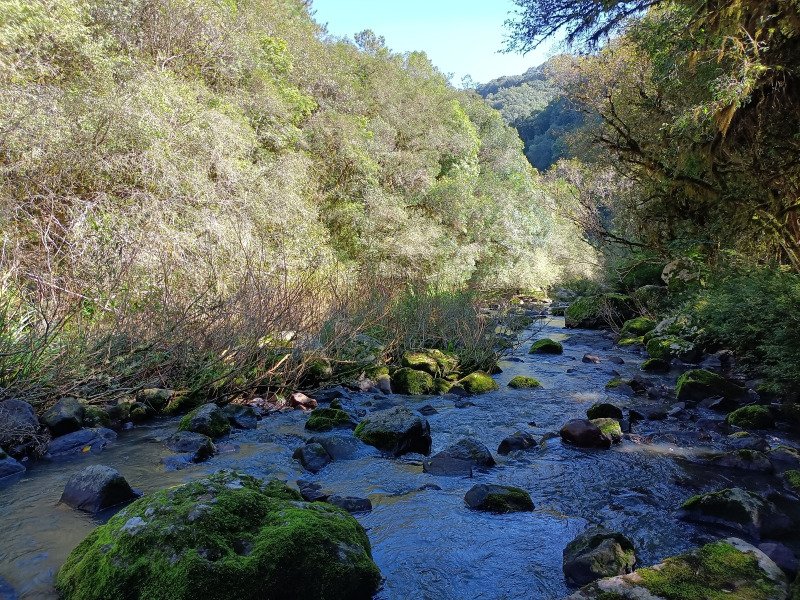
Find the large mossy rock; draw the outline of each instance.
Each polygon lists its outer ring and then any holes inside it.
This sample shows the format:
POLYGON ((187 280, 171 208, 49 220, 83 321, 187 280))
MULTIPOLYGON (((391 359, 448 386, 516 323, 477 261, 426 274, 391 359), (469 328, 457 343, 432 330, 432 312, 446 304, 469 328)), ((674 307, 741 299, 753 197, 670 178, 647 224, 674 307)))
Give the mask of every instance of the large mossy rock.
POLYGON ((437 349, 424 349, 420 351, 404 353, 401 359, 401 366, 428 373, 434 377, 442 378, 452 373, 457 370, 459 362, 458 357, 443 352, 437 349))
POLYGON ((563 552, 563 571, 568 584, 582 586, 601 578, 627 574, 632 572, 636 560, 633 543, 622 534, 599 527, 594 527, 585 531, 568 544, 563 552))
POLYGON ((230 433, 231 427, 229 420, 221 408, 212 403, 209 403, 199 407, 183 417, 180 422, 178 431, 190 431, 203 434, 213 439, 220 438, 230 433))
POLYGON ((475 371, 457 382, 470 394, 481 394, 499 389, 498 383, 488 374, 482 371, 475 371))
POLYGON ((654 566, 637 570, 630 574, 603 579, 589 585, 569 596, 566 600, 779 600, 789 599, 786 577, 777 565, 760 550, 738 538, 727 538, 666 560, 654 566))
POLYGON ((613 443, 620 443, 622 440, 622 432, 620 422, 614 418, 597 418, 593 419, 590 419, 590 422, 598 427, 602 433, 611 437, 613 443))
POLYGON ((620 331, 620 337, 621 339, 641 337, 653 330, 656 326, 656 322, 646 317, 638 317, 627 321, 626 321, 620 331))
POLYGON ((747 389, 737 385, 717 374, 701 369, 693 369, 682 374, 677 381, 676 395, 679 400, 702 400, 710 397, 721 396, 727 399, 739 399, 747 396, 747 389))
POLYGON ((700 358, 701 354, 695 343, 678 337, 656 337, 646 341, 645 347, 651 359, 659 359, 667 361, 676 358, 684 362, 691 363, 695 362, 700 358))
POLYGON ((353 428, 353 423, 350 415, 343 410, 335 408, 326 408, 322 407, 312 410, 309 418, 305 424, 305 429, 311 431, 324 432, 339 428, 353 428))
POLYGON ((398 406, 386 410, 378 411, 369 414, 359 423, 354 432, 355 437, 367 444, 397 456, 407 453, 415 452, 426 455, 430 453, 432 442, 430 431, 430 426, 427 421, 404 406, 398 406))
POLYGON ((534 505, 528 492, 520 488, 509 486, 486 484, 479 484, 472 487, 465 495, 465 503, 472 509, 496 513, 529 512, 534 510, 534 505))
POLYGON ((629 296, 617 294, 603 294, 601 295, 583 297, 572 303, 565 312, 565 327, 570 328, 599 329, 617 323, 626 321, 633 317, 635 312, 629 296))
POLYGON ((678 517, 686 521, 718 524, 728 528, 743 532, 755 539, 771 536, 779 537, 790 533, 791 520, 773 504, 757 494, 740 488, 731 488, 695 496, 690 498, 681 505, 678 517))
POLYGON ((398 394, 415 395, 431 394, 434 390, 434 379, 432 375, 424 371, 417 370, 407 367, 405 367, 397 370, 391 378, 391 386, 393 391, 398 394))
POLYGON ((769 408, 765 406, 757 405, 748 406, 742 407, 728 414, 726 419, 729 424, 747 429, 768 429, 775 426, 774 418, 769 408))
POLYGON ((382 577, 371 557, 370 543, 362 526, 349 514, 328 504, 303 502, 299 493, 276 481, 266 483, 245 474, 220 471, 207 478, 156 493, 134 502, 86 537, 70 555, 57 577, 57 587, 64 600, 146 599, 183 600, 202 598, 209 600, 260 599, 281 600, 369 600, 377 590, 382 577))
POLYGON ((514 389, 527 389, 532 388, 541 387, 541 383, 534 378, 526 376, 520 375, 515 377, 510 381, 509 380, 508 386, 514 389))
POLYGON ((539 340, 534 341, 529 350, 529 354, 563 354, 563 345, 560 343, 548 338, 544 338, 539 340))

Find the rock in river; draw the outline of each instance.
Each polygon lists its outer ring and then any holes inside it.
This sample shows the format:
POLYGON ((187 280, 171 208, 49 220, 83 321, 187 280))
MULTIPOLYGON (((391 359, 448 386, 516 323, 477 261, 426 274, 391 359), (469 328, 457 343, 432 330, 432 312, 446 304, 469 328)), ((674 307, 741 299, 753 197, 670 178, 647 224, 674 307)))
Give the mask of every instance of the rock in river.
POLYGON ((331 458, 322 445, 318 443, 311 443, 304 446, 297 448, 293 454, 293 458, 297 459, 305 469, 312 473, 316 473, 331 462, 331 458))
POLYGON ((349 514, 328 504, 304 502, 298 492, 277 481, 265 482, 243 473, 220 471, 208 477, 139 499, 90 533, 72 552, 57 576, 57 588, 64 600, 104 600, 110 598, 168 598, 172 600, 268 598, 272 600, 369 600, 380 586, 381 574, 372 559, 369 541, 363 527, 349 514))
POLYGON ((82 424, 85 411, 83 404, 75 398, 70 397, 66 397, 59 400, 41 416, 41 422, 49 427, 54 437, 61 436, 79 430, 82 424))
POLYGON ((529 512, 534 510, 534 505, 527 491, 520 488, 508 486, 484 484, 479 484, 472 487, 465 495, 465 501, 469 507, 473 509, 499 513, 522 512, 529 512))
POLYGON ((536 439, 529 432, 517 431, 513 434, 503 439, 498 448, 497 453, 501 455, 508 455, 510 452, 518 450, 527 450, 537 448, 538 446, 536 439))
POLYGON ((559 433, 563 441, 581 447, 609 448, 612 443, 612 439, 610 435, 603 432, 597 425, 586 419, 573 419, 563 426, 559 433))
POLYGON ((215 447, 211 438, 205 435, 199 433, 187 431, 179 431, 174 434, 165 440, 165 446, 174 452, 191 454, 191 462, 201 462, 214 455, 216 451, 215 447))
POLYGON ((103 449, 110 443, 117 439, 117 434, 112 430, 100 427, 101 428, 82 429, 65 435, 55 439, 48 448, 47 457, 55 458, 92 451, 95 452, 103 449))
POLYGON ((568 583, 579 586, 584 585, 601 578, 627 574, 632 572, 636 559, 632 542, 622 534, 599 527, 592 527, 581 534, 568 544, 563 552, 563 572, 568 583))
POLYGON ((430 453, 432 442, 430 432, 430 427, 427 421, 404 406, 397 406, 386 410, 376 411, 367 415, 355 429, 354 435, 365 443, 398 456, 408 453, 414 452, 426 455, 430 453))
POLYGON ((439 475, 464 476, 472 476, 472 467, 477 466, 490 467, 496 464, 494 459, 486 446, 478 441, 468 438, 462 438, 455 443, 423 462, 423 470, 428 473, 439 475))
POLYGON ((201 406, 189 413, 180 420, 179 431, 191 431, 209 436, 213 439, 221 438, 230 432, 231 426, 229 421, 223 409, 212 403, 208 403, 201 406))
POLYGON ((60 501, 78 510, 95 513, 110 507, 134 500, 141 495, 133 491, 125 479, 117 470, 107 466, 99 465, 91 465, 71 475, 62 494, 60 501))

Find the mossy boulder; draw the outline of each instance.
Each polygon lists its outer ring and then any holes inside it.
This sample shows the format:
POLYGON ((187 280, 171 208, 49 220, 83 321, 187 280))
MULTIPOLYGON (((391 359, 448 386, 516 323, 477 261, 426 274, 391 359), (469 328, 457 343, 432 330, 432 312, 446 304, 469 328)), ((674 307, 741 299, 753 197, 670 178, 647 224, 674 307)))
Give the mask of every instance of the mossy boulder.
POLYGON ((591 420, 592 419, 606 418, 621 419, 623 418, 623 414, 622 409, 615 405, 610 403, 594 403, 586 412, 587 418, 591 420))
POLYGON ((352 428, 353 426, 352 420, 349 414, 343 410, 335 408, 314 408, 305 424, 305 430, 320 432, 330 431, 336 428, 341 428, 345 427, 352 428))
POLYGON ((429 425, 427 421, 404 406, 397 406, 386 410, 376 411, 367 415, 358 425, 354 432, 355 437, 367 444, 397 456, 407 453, 414 452, 426 455, 430 453, 432 442, 429 425))
POLYGON ((789 470, 783 473, 783 478, 785 482, 787 487, 795 494, 800 495, 800 471, 796 470, 789 470))
POLYGON ((211 600, 267 598, 274 600, 342 600, 371 598, 380 584, 381 574, 372 559, 369 541, 363 527, 349 514, 328 504, 303 502, 299 493, 276 481, 266 483, 245 474, 221 471, 205 478, 137 500, 88 535, 69 556, 57 577, 57 588, 64 600, 98 600, 110 598, 143 598, 181 600, 200 598, 211 600))
POLYGON ((669 360, 673 358, 677 358, 684 362, 694 362, 700 357, 700 353, 694 342, 675 337, 655 337, 646 342, 645 347, 650 357, 656 359, 669 360))
POLYGON ((90 405, 85 408, 83 423, 85 427, 109 427, 111 424, 110 414, 98 406, 90 405))
POLYGON ((738 538, 726 538, 678 556, 669 558, 654 566, 637 570, 630 574, 603 579, 590 584, 564 600, 726 600, 730 599, 753 600, 786 600, 788 591, 786 577, 777 565, 760 550, 738 538))
POLYGON ((533 342, 529 350, 529 354, 563 354, 563 345, 560 343, 552 340, 548 338, 544 338, 533 342))
POLYGON ((671 366, 669 362, 661 358, 651 358, 643 362, 641 366, 641 371, 660 372, 665 373, 671 371, 671 366))
POLYGON ((726 419, 729 424, 747 429, 768 429, 775 426, 774 418, 769 407, 758 405, 747 406, 742 407, 728 414, 726 419))
POLYGON ((430 394, 434 389, 434 379, 429 373, 406 367, 396 370, 391 379, 392 388, 396 393, 410 395, 417 395, 430 394))
POLYGON ((433 393, 440 395, 447 394, 453 386, 453 383, 445 379, 439 378, 435 378, 433 381, 433 393))
POLYGON ((628 347, 638 345, 643 345, 644 341, 643 335, 638 337, 620 339, 617 343, 618 346, 623 347, 628 347))
POLYGON ((766 536, 779 536, 787 534, 792 521, 771 503, 758 494, 739 488, 731 488, 691 497, 682 504, 678 513, 679 518, 686 521, 717 524, 727 528, 743 532, 756 539, 766 536))
POLYGON ((481 394, 499 389, 498 383, 487 373, 480 371, 476 371, 458 381, 458 382, 469 394, 481 394))
POLYGON ((156 411, 159 412, 165 408, 171 398, 174 394, 173 390, 161 388, 147 388, 139 391, 136 395, 135 401, 148 405, 156 411))
POLYGON ((213 439, 217 439, 230 433, 231 427, 229 420, 222 409, 214 404, 210 403, 197 408, 182 418, 179 425, 178 431, 190 431, 203 434, 213 439))
POLYGON ((401 366, 421 371, 424 371, 435 377, 443 377, 455 371, 458 367, 459 361, 457 357, 451 354, 447 354, 437 349, 424 349, 420 351, 413 351, 405 352, 401 359, 401 366))
POLYGON ((563 552, 563 572, 568 583, 574 585, 584 585, 603 577, 609 577, 631 573, 636 561, 634 547, 631 541, 622 534, 599 527, 592 527, 578 536, 567 545, 563 552))
POLYGON ((620 443, 622 440, 622 432, 620 422, 613 418, 597 418, 591 419, 591 423, 597 426, 602 432, 610 437, 613 443, 620 443))
POLYGON ((642 337, 643 336, 654 329, 657 323, 648 317, 638 317, 627 321, 626 321, 620 331, 620 337, 621 339, 642 337))
POLYGON ((679 400, 702 400, 710 397, 721 396, 727 399, 736 400, 747 396, 747 390, 739 386, 719 375, 702 369, 693 369, 682 374, 677 381, 676 390, 676 395, 679 400))
POLYGON ((162 411, 165 415, 177 415, 189 411, 191 411, 205 403, 205 398, 199 394, 177 394, 172 397, 167 405, 162 411))
POLYGON ((486 484, 479 484, 472 487, 465 495, 465 502, 472 509, 498 513, 529 512, 534 510, 534 505, 528 492, 520 488, 509 486, 486 484))
POLYGON ((630 297, 625 295, 615 294, 603 294, 601 295, 584 297, 577 300, 570 305, 565 312, 565 327, 570 328, 598 329, 631 319, 635 313, 630 297))
POLYGON ((513 378, 508 384, 509 387, 516 389, 525 389, 537 387, 541 387, 541 383, 534 378, 520 375, 513 378))
POLYGON ((49 428, 53 436, 56 437, 71 433, 80 429, 82 425, 85 412, 85 407, 78 399, 71 397, 66 397, 60 399, 51 407, 42 414, 40 421, 49 428))

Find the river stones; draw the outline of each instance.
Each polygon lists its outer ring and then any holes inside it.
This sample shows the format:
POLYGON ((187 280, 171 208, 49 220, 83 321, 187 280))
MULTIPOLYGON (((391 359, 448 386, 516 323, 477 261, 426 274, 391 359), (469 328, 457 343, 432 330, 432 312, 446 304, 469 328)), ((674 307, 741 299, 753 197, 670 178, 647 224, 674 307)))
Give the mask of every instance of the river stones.
POLYGON ((249 430, 256 429, 258 424, 258 416, 254 408, 248 405, 230 404, 223 408, 224 413, 232 427, 240 429, 249 430))
POLYGON ((327 503, 342 509, 350 513, 360 513, 372 511, 372 505, 370 500, 366 498, 336 495, 332 495, 327 498, 327 503))
POLYGON ((70 397, 66 397, 59 400, 50 408, 42 414, 40 421, 48 427, 54 437, 58 437, 79 430, 82 426, 85 409, 82 403, 75 398, 70 397))
POLYGON ((376 411, 367 415, 359 424, 354 431, 354 436, 360 439, 365 443, 396 456, 414 452, 426 455, 430 453, 432 442, 430 431, 430 426, 427 421, 404 406, 397 406, 386 410, 376 411))
POLYGON ((774 467, 776 472, 781 472, 787 470, 796 470, 800 469, 800 451, 788 446, 782 445, 773 449, 767 453, 767 457, 774 467))
POLYGON ((518 431, 507 437, 502 440, 498 448, 497 453, 501 455, 507 455, 514 451, 534 449, 538 447, 537 442, 533 435, 527 432, 518 431))
POLYGON ((774 468, 768 457, 762 452, 744 449, 728 452, 711 460, 711 464, 716 466, 768 473, 772 473, 774 468))
POLYGON ((432 393, 434 388, 434 381, 433 376, 426 372, 406 367, 396 370, 391 378, 391 386, 394 391, 399 394, 412 395, 420 395, 432 393))
POLYGON ((18 399, 8 399, 0 403, 0 448, 15 458, 21 458, 22 456, 39 454, 40 447, 44 444, 44 437, 49 438, 49 435, 45 436, 41 434, 42 428, 32 406, 28 403, 18 399))
POLYGON ((604 432, 596 425, 587 419, 573 419, 563 426, 559 433, 563 441, 576 446, 590 448, 610 448, 612 441, 612 437, 604 432))
POLYGON ((601 578, 631 573, 636 560, 633 543, 622 534, 599 527, 594 527, 585 531, 569 543, 563 551, 563 571, 568 584, 581 586, 601 578))
POLYGON ((728 435, 726 439, 731 446, 737 449, 748 450, 752 450, 760 452, 767 452, 771 449, 769 443, 763 438, 755 436, 747 432, 741 431, 734 434, 728 435))
POLYGON ((423 471, 437 475, 462 476, 471 476, 473 466, 490 467, 496 465, 495 461, 487 447, 479 441, 468 438, 462 438, 449 446, 429 459, 423 461, 423 471))
POLYGON ((498 513, 523 512, 529 512, 534 510, 534 505, 527 491, 517 487, 488 484, 479 484, 472 487, 466 494, 464 499, 468 507, 472 509, 498 513))
POLYGON ((0 451, 0 479, 11 476, 23 473, 26 471, 25 466, 21 463, 1 450, 0 451))
POLYGON ((485 393, 499 389, 499 384, 488 374, 482 371, 475 371, 457 382, 467 393, 475 395, 485 393))
POLYGON ((509 381, 508 386, 515 389, 528 389, 532 388, 541 387, 541 383, 534 378, 526 376, 520 375, 515 377, 509 381))
POLYGON ((560 343, 548 338, 544 338, 533 342, 529 350, 529 354, 563 354, 563 345, 560 343))
POLYGON ((149 406, 155 411, 160 412, 165 408, 174 394, 173 390, 160 388, 150 388, 141 390, 136 394, 135 401, 149 406))
POLYGON ((731 488, 692 497, 682 504, 678 513, 678 518, 687 521, 716 524, 745 533, 757 540, 763 537, 780 537, 790 532, 791 520, 771 503, 755 493, 739 488, 731 488))
POLYGON ((91 513, 95 513, 110 507, 134 500, 140 496, 133 490, 125 479, 117 470, 107 466, 99 465, 91 465, 73 474, 68 481, 62 494, 60 501, 78 510, 91 513))
POLYGON ((318 443, 310 443, 295 450, 293 454, 293 458, 297 459, 305 469, 312 473, 316 473, 331 462, 331 458, 322 445, 318 443))
POLYGON ((676 395, 679 400, 702 400, 706 398, 720 396, 731 399, 747 398, 747 389, 739 386, 719 375, 702 369, 694 369, 684 373, 679 377, 676 388, 676 395))
POLYGON ((623 410, 611 403, 594 403, 586 412, 587 418, 591 420, 601 418, 606 418, 623 419, 623 410))
POLYGON ((229 421, 223 410, 212 402, 201 406, 193 410, 182 418, 179 425, 179 431, 191 431, 205 435, 213 439, 218 439, 230 433, 231 426, 229 421))
POLYGON ((56 586, 64 600, 103 600, 109 598, 130 598, 134 590, 137 598, 169 598, 173 600, 247 598, 269 598, 273 600, 369 600, 380 586, 381 574, 372 559, 369 541, 363 527, 346 512, 328 504, 304 502, 298 492, 277 481, 265 482, 243 473, 220 471, 206 478, 155 493, 132 503, 88 535, 73 551, 59 572, 56 586))
POLYGON ((305 424, 305 429, 312 431, 323 432, 330 431, 334 429, 348 429, 352 430, 354 426, 351 416, 343 410, 335 408, 323 408, 325 407, 312 410, 308 419, 305 424))
POLYGON ((215 445, 210 437, 196 432, 186 431, 179 431, 174 434, 165 440, 165 446, 170 450, 174 452, 191 454, 191 462, 201 462, 214 455, 216 451, 215 445))
POLYGON ((563 600, 660 600, 666 598, 673 600, 696 598, 757 598, 761 600, 786 600, 788 596, 788 587, 785 575, 762 551, 738 538, 727 538, 666 560, 654 566, 637 570, 630 574, 603 579, 592 583, 563 600))
POLYGON ((321 445, 334 461, 345 460, 353 460, 369 456, 378 454, 374 448, 366 445, 361 440, 350 435, 342 435, 333 434, 329 435, 319 435, 311 437, 307 443, 317 443, 321 445))
POLYGON ((47 456, 51 458, 56 458, 88 452, 95 452, 101 450, 117 439, 117 434, 112 430, 100 427, 98 428, 84 428, 57 438, 51 442, 48 448, 47 456))

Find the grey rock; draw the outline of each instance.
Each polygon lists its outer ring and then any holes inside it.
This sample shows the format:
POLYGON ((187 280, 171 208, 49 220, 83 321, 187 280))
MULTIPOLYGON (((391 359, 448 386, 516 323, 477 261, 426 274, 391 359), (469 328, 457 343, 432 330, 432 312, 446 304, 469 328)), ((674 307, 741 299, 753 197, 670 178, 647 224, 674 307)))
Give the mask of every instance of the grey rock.
POLYGON ((258 417, 255 410, 252 406, 242 405, 227 405, 223 410, 231 425, 236 428, 248 430, 257 429, 258 417))
POLYGON ((372 510, 372 506, 371 501, 367 498, 362 498, 346 496, 335 495, 328 497, 327 502, 332 505, 343 509, 350 513, 355 513, 368 512, 372 510))
POLYGON ((203 405, 190 413, 181 420, 181 427, 197 433, 203 434, 213 438, 225 435, 230 432, 230 423, 224 411, 218 405, 211 403, 203 405), (188 427, 183 424, 188 423, 188 427))
POLYGON ((300 479, 296 481, 301 495, 307 502, 318 502, 316 501, 324 502, 332 495, 321 491, 322 487, 321 483, 308 481, 300 479))
POLYGON ((391 453, 395 456, 414 452, 426 455, 430 453, 432 442, 428 421, 404 406, 397 406, 386 410, 374 412, 366 415, 353 434, 365 443, 391 453))
POLYGON ((768 457, 764 453, 751 450, 735 450, 714 458, 711 463, 716 466, 752 471, 768 473, 772 473, 774 468, 768 457))
POLYGON ((472 477, 472 472, 473 462, 452 456, 446 451, 442 451, 430 458, 423 461, 423 471, 434 475, 451 476, 472 477))
POLYGON ((185 453, 191 454, 190 461, 195 463, 204 461, 214 455, 216 451, 213 441, 210 437, 199 433, 187 431, 178 431, 164 441, 166 447, 174 452, 185 453))
POLYGON ((15 459, 1 451, 0 452, 0 479, 7 477, 24 473, 26 470, 25 466, 15 459))
POLYGON ((316 473, 331 462, 331 458, 320 443, 313 443, 297 448, 293 454, 293 458, 297 459, 305 469, 312 473, 316 473))
POLYGON ((116 470, 110 467, 101 465, 92 465, 85 468, 71 476, 62 494, 60 501, 78 510, 92 513, 136 499, 139 495, 130 486, 123 476, 116 470))
POLYGON ((588 354, 588 353, 583 356, 582 361, 583 363, 598 364, 602 362, 602 361, 598 356, 591 354, 588 354))
POLYGON ((499 513, 520 512, 530 512, 534 510, 534 505, 528 493, 524 489, 508 486, 485 484, 479 484, 472 487, 466 494, 464 499, 468 507, 473 509, 499 513))
POLYGON ((632 542, 622 534, 599 527, 593 527, 582 533, 567 545, 563 552, 563 572, 568 583, 581 586, 601 578, 631 573, 636 560, 632 542))
POLYGON ((85 411, 85 407, 76 398, 66 397, 59 400, 43 414, 40 420, 44 424, 49 428, 54 438, 77 431, 81 428, 85 411))
POLYGON ((612 441, 611 436, 604 433, 597 426, 587 419, 573 419, 563 426, 559 433, 563 441, 580 447, 593 448, 610 448, 612 441))
POLYGON ((354 460, 378 454, 373 447, 367 445, 357 438, 350 435, 334 435, 320 435, 311 437, 308 441, 309 444, 314 443, 320 444, 334 461, 343 460, 354 460))
POLYGON ((529 432, 518 431, 513 434, 503 439, 498 448, 497 453, 503 455, 507 455, 513 451, 528 450, 537 448, 538 446, 536 439, 529 432))
POLYGON ((429 405, 425 405, 419 409, 420 414, 424 416, 431 416, 437 414, 438 414, 438 412, 433 406, 429 405))
POLYGON ((798 559, 790 548, 783 544, 776 542, 766 542, 758 545, 758 549, 768 556, 787 576, 794 577, 798 571, 798 559))
POLYGON ((55 458, 78 454, 89 451, 94 452, 99 451, 117 439, 117 435, 114 431, 104 428, 86 428, 65 435, 55 439, 48 448, 47 456, 51 458, 55 458))

